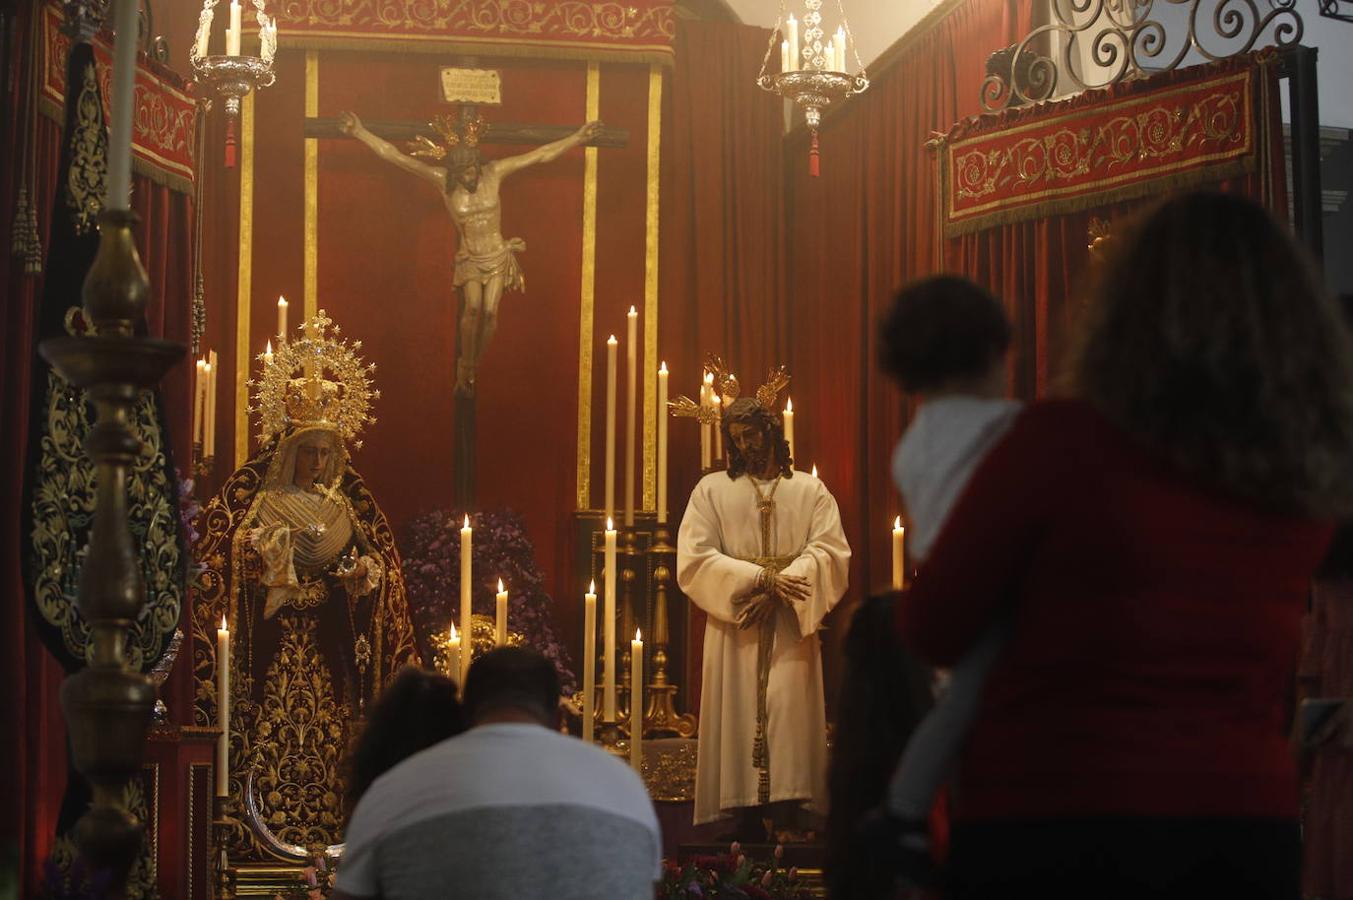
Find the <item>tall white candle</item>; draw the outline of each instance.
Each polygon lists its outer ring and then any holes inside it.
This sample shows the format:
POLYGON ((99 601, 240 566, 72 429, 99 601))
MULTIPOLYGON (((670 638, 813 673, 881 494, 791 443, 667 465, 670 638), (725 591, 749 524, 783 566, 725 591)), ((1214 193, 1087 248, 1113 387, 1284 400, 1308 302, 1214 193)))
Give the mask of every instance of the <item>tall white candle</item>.
POLYGON ((194 384, 193 439, 194 443, 205 446, 203 425, 205 414, 204 408, 205 404, 206 380, 205 369, 206 363, 205 359, 198 359, 196 363, 196 376, 194 384))
MULTIPOLYGON (((701 440, 701 467, 702 473, 712 467, 713 452, 712 443, 712 427, 709 423, 702 420, 700 428, 701 440)), ((712 406, 713 390, 713 373, 705 373, 700 394, 700 405, 703 410, 710 410, 712 406)))
POLYGON ((636 773, 641 773, 642 751, 642 737, 644 710, 643 695, 643 644, 640 631, 636 629, 635 636, 631 643, 631 660, 632 680, 630 696, 630 762, 636 773))
POLYGON ((787 37, 789 53, 790 66, 789 71, 796 71, 800 68, 799 53, 799 41, 798 24, 792 13, 788 16, 787 27, 787 37))
POLYGON ((656 499, 658 523, 667 523, 667 465, 668 443, 668 409, 669 373, 664 360, 660 366, 658 373, 658 412, 657 435, 657 495, 656 499))
POLYGON ((835 69, 842 72, 847 71, 846 56, 846 38, 843 26, 839 26, 833 38, 835 69))
POLYGON ((612 521, 608 519, 604 539, 604 606, 603 610, 604 656, 603 678, 605 684, 603 714, 605 723, 616 723, 616 611, 617 607, 616 586, 617 582, 616 555, 617 534, 612 521))
POLYGON ((279 338, 279 342, 286 339, 288 323, 288 303, 284 296, 279 296, 277 304, 277 333, 279 338))
POLYGON ((783 40, 781 42, 781 71, 785 72, 789 71, 789 61, 788 42, 783 40))
POLYGON ((634 497, 635 463, 637 375, 637 309, 632 305, 627 315, 627 397, 625 487, 625 527, 632 527, 634 523, 634 497))
POLYGON ((501 647, 507 645, 507 628, 508 594, 500 577, 498 584, 498 591, 496 595, 496 613, 495 646, 501 647))
POLYGON ((783 414, 784 435, 787 443, 789 452, 791 459, 795 459, 794 418, 794 414, 791 396, 787 401, 783 414))
POLYGON ((472 661, 473 651, 472 606, 472 556, 473 532, 466 514, 461 532, 460 551, 460 577, 461 629, 463 644, 461 656, 461 682, 463 686, 472 661))
POLYGON ((905 530, 898 515, 895 520, 892 532, 892 586, 894 590, 901 590, 905 585, 905 530))
POLYGON ((615 456, 617 339, 612 334, 607 342, 606 446, 605 451, 605 514, 609 521, 615 517, 615 456))
POLYGON ((208 391, 205 402, 206 406, 204 427, 205 439, 204 457, 214 458, 214 453, 216 438, 217 406, 218 385, 220 369, 217 353, 213 350, 209 353, 207 369, 208 381, 208 391))
POLYGON ((138 41, 137 0, 116 0, 114 15, 115 41, 112 78, 111 117, 108 151, 107 188, 104 209, 130 209, 132 131, 137 45, 138 41))
POLYGON ((227 797, 229 790, 230 677, 231 659, 231 642, 229 628, 223 615, 218 629, 217 652, 217 723, 221 730, 217 745, 216 796, 227 797))
POLYGON ((594 717, 596 658, 596 586, 593 580, 584 598, 583 698, 582 721, 582 739, 590 743, 594 740, 594 717))
POLYGON ((232 44, 228 49, 229 55, 236 56, 240 55, 241 38, 242 34, 241 19, 242 10, 238 0, 232 0, 230 14, 230 28, 229 37, 232 44))
POLYGON ((214 8, 208 8, 206 11, 206 23, 201 26, 196 38, 196 54, 199 58, 208 56, 210 33, 211 24, 214 18, 214 8))
POLYGON ((461 667, 461 638, 453 622, 450 626, 449 636, 447 643, 447 671, 450 677, 459 682, 461 667))

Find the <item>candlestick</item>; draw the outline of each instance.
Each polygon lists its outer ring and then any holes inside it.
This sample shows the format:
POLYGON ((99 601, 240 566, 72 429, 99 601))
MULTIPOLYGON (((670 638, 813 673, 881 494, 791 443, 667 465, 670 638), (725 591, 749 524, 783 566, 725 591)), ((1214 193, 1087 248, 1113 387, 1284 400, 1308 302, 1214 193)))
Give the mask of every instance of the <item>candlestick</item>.
POLYGON ((196 375, 194 385, 193 435, 193 442, 202 446, 205 454, 204 432, 203 428, 206 384, 205 367, 206 363, 205 358, 196 361, 196 375))
POLYGON ((472 555, 473 533, 466 514, 461 532, 460 553, 460 578, 461 628, 464 644, 464 649, 461 655, 461 670, 460 679, 463 686, 471 664, 473 655, 472 604, 472 555))
POLYGON ((792 396, 787 401, 783 414, 784 433, 788 448, 791 460, 795 458, 794 420, 794 414, 792 402, 792 396))
POLYGON ((227 797, 229 792, 229 761, 230 683, 231 649, 230 634, 226 620, 223 615, 218 629, 217 656, 217 723, 221 730, 217 745, 216 797, 227 797))
POLYGON ((583 671, 584 675, 582 715, 582 740, 591 743, 594 737, 595 672, 596 668, 596 603, 597 599, 595 581, 592 581, 584 598, 584 632, 583 671))
POLYGON ((658 373, 658 395, 657 452, 657 523, 667 523, 667 464, 668 442, 668 405, 669 373, 664 360, 660 366, 658 373))
POLYGON ((627 315, 627 396, 625 488, 625 514, 624 523, 627 528, 634 526, 635 434, 637 375, 637 309, 632 305, 627 315))
POLYGON ((447 671, 448 677, 459 681, 461 665, 461 638, 453 622, 450 626, 449 635, 446 646, 447 671))
POLYGON ((508 593, 504 588, 501 577, 498 582, 498 591, 496 595, 496 623, 495 646, 501 647, 507 645, 507 627, 508 593))
POLYGON ((287 330, 288 308, 288 303, 284 296, 279 296, 277 307, 278 332, 279 342, 286 340, 287 330))
POLYGON ((898 515, 895 520, 892 532, 892 586, 894 590, 901 590, 905 585, 905 530, 898 515))
POLYGON ((789 71, 796 71, 800 68, 799 55, 799 44, 798 23, 791 12, 788 17, 787 26, 787 36, 790 66, 789 71))
POLYGON ((616 558, 617 536, 612 520, 608 519, 604 537, 604 621, 603 625, 604 641, 604 697, 603 716, 606 723, 616 723, 616 641, 617 567, 616 558))
POLYGON ((220 368, 217 354, 214 350, 209 352, 207 369, 208 383, 208 391, 205 402, 206 410, 204 427, 205 435, 204 458, 214 458, 214 450, 216 438, 217 406, 218 384, 220 368))
POLYGON ((110 133, 108 149, 107 188, 103 208, 124 210, 130 207, 132 134, 137 43, 139 35, 137 23, 138 0, 116 0, 114 15, 114 27, 116 34, 113 59, 110 133))
POLYGON ((640 630, 636 629, 635 636, 631 644, 632 673, 630 703, 630 762, 636 773, 641 773, 642 751, 642 739, 644 706, 642 702, 643 666, 643 644, 640 630))
POLYGON ((607 342, 606 444, 605 453, 605 514, 608 520, 613 519, 615 510, 614 504, 615 498, 614 482, 615 478, 615 440, 616 396, 617 342, 615 335, 611 335, 607 342))

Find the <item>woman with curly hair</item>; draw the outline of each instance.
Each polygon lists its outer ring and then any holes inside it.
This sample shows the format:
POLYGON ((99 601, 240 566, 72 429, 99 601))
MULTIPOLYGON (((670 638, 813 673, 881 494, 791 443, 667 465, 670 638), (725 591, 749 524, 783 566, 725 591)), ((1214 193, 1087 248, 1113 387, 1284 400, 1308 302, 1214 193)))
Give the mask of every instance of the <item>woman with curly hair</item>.
POLYGON ((1011 621, 1011 639, 992 670, 957 773, 950 897, 1298 897, 1299 852, 1297 770, 1288 739, 1288 712, 1307 590, 1330 539, 1332 521, 1353 514, 1353 346, 1309 262, 1285 231, 1256 205, 1234 196, 1195 192, 1170 199, 1138 221, 1108 262, 1072 366, 1075 397, 1030 405, 981 463, 896 613, 902 641, 936 665, 951 665, 999 617, 1011 621))

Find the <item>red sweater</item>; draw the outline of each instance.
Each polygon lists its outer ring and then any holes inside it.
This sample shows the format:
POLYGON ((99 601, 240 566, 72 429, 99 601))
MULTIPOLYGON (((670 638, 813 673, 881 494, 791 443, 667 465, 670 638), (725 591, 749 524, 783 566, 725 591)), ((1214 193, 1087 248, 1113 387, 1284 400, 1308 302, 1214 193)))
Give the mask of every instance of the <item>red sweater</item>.
POLYGON ((952 665, 998 615, 1010 615, 1014 630, 987 680, 981 708, 966 746, 955 788, 958 820, 1119 815, 1296 817, 1298 809, 1297 773, 1286 733, 1286 715, 1309 580, 1330 539, 1330 524, 1264 513, 1245 503, 1203 489, 1136 445, 1081 401, 1053 401, 1030 406, 979 467, 910 589, 896 608, 902 641, 935 665, 952 665))

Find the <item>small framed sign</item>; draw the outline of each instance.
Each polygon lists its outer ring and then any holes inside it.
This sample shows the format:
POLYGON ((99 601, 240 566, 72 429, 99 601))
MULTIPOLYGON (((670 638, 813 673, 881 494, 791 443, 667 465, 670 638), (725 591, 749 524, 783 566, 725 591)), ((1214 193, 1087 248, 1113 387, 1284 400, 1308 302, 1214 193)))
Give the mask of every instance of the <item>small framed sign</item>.
POLYGON ((450 67, 442 67, 440 71, 443 99, 448 102, 493 105, 501 105, 501 89, 500 74, 497 70, 450 67))

